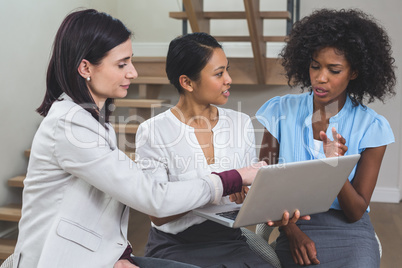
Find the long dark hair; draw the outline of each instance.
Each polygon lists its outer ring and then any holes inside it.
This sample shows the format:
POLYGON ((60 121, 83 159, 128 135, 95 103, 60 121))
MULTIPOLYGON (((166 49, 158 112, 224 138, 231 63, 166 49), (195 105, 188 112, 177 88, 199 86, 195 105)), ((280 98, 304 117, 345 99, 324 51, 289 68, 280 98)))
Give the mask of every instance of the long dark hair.
POLYGON ((91 113, 94 118, 100 122, 100 115, 104 115, 103 122, 109 122, 109 117, 111 112, 108 107, 113 101, 113 99, 108 99, 100 112, 91 95, 84 79, 78 72, 78 67, 83 59, 88 60, 91 64, 98 65, 111 49, 125 42, 131 37, 131 33, 120 20, 116 19, 105 13, 99 12, 93 9, 86 9, 69 14, 62 23, 55 37, 52 54, 47 71, 46 89, 46 93, 43 101, 37 112, 43 116, 47 115, 54 101, 58 100, 62 93, 66 93, 76 103, 80 105, 86 110, 91 113))
POLYGON ((167 76, 171 84, 175 86, 179 93, 182 94, 183 90, 178 79, 181 75, 185 75, 195 82, 199 80, 201 70, 205 67, 213 53, 213 49, 222 47, 214 37, 206 33, 197 32, 195 33, 187 34, 176 38, 171 41, 169 47, 166 62, 166 70, 167 76))

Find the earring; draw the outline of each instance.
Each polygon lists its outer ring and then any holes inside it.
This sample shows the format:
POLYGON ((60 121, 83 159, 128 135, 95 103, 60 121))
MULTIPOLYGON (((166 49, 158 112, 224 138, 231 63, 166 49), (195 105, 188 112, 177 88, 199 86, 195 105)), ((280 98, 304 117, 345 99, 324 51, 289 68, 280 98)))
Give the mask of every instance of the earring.
POLYGON ((85 79, 89 82, 91 79, 92 78, 88 77, 85 79))

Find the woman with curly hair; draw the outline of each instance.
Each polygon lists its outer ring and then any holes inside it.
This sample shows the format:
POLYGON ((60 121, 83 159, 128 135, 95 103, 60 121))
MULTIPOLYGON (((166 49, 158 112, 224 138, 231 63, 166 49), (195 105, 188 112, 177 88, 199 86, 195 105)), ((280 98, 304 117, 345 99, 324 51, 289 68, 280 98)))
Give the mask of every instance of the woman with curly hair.
POLYGON ((300 221, 280 228, 280 235, 277 240, 276 251, 284 267, 296 267, 313 264, 320 264, 324 267, 379 267, 380 260, 379 247, 369 216, 369 204, 377 179, 381 164, 387 145, 394 142, 393 133, 387 120, 373 110, 365 106, 364 102, 370 103, 377 99, 384 101, 385 97, 394 95, 395 76, 394 71, 394 62, 389 39, 384 29, 371 17, 359 10, 334 10, 322 9, 315 12, 295 24, 286 45, 281 54, 289 85, 309 89, 307 93, 272 98, 257 111, 257 117, 266 129, 262 142, 263 146, 260 152, 260 158, 271 164, 301 161, 325 157, 322 144, 327 139, 323 133, 327 134, 328 138, 343 143, 346 139, 347 155, 361 153, 361 159, 352 172, 328 212, 311 215, 311 221, 300 221))

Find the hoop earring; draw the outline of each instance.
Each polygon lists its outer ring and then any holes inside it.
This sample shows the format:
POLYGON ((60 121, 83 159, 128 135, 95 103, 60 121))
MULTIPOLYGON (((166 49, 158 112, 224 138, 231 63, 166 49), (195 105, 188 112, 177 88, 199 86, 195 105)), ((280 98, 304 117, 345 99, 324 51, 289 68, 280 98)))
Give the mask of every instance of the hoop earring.
POLYGON ((92 78, 88 77, 86 79, 88 82, 92 80, 90 79, 92 78))

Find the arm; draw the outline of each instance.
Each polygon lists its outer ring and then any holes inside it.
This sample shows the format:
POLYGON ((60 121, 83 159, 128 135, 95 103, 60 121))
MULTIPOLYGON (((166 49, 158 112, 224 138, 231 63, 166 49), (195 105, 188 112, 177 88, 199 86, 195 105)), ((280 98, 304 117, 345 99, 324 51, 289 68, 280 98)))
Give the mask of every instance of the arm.
POLYGON ((376 184, 381 164, 387 146, 381 146, 374 148, 367 148, 361 153, 361 157, 357 166, 356 173, 352 184, 347 180, 338 195, 338 200, 341 207, 349 221, 354 222, 360 220, 367 209, 376 184))
MULTIPOLYGON (((381 147, 368 148, 363 151, 356 170, 355 176, 353 179, 353 184, 347 179, 338 196, 338 201, 343 211, 350 222, 355 222, 360 220, 369 205, 370 200, 376 184, 381 164, 387 146, 379 146, 381 147)), ((347 148, 345 139, 333 128, 332 130, 334 141, 330 141, 322 130, 320 136, 324 144, 324 149, 327 157, 339 156, 344 155, 348 148, 347 148)))
MULTIPOLYGON (((167 171, 165 165, 159 165, 153 174, 146 174, 132 161, 120 151, 116 149, 114 141, 110 140, 110 133, 106 131, 85 110, 70 109, 72 115, 68 115, 58 120, 54 128, 54 156, 62 169, 73 176, 79 178, 118 201, 144 213, 161 217, 179 214, 218 200, 222 197, 224 189, 224 181, 217 176, 213 174, 191 180, 172 183, 156 183, 149 177, 154 176, 167 177, 167 171)), ((250 171, 244 179, 246 183, 251 183, 253 179, 250 171)))

